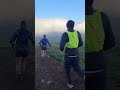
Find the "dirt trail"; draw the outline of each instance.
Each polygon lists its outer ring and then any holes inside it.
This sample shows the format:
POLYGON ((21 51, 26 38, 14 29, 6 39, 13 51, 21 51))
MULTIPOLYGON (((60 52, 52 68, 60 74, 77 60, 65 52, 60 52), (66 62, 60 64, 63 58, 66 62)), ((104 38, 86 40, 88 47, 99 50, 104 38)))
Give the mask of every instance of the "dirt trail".
MULTIPOLYGON (((40 57, 40 50, 38 49, 36 49, 36 57, 35 70, 36 68, 35 75, 37 76, 34 76, 34 65, 27 65, 26 77, 25 78, 24 82, 22 82, 16 83, 16 79, 15 64, 15 58, 14 58, 12 50, 9 48, 0 48, 0 90, 35 90, 34 87, 36 87, 36 90, 69 90, 66 85, 65 75, 64 70, 64 66, 62 62, 59 62, 50 57, 46 58, 46 60, 42 61, 40 57), (34 80, 35 77, 36 83, 34 80)), ((72 90, 83 90, 84 88, 84 84, 83 80, 80 80, 78 76, 74 73, 73 74, 73 79, 75 86, 76 87, 72 90)))
MULTIPOLYGON (((66 85, 66 79, 64 70, 64 66, 63 62, 59 62, 52 58, 48 56, 44 61, 41 60, 40 51, 40 49, 36 49, 36 54, 35 58, 36 56, 35 65, 35 86, 36 90, 70 90, 67 86, 66 85)), ((74 84, 75 87, 72 89, 71 90, 80 90, 84 90, 84 81, 80 79, 78 75, 76 73, 72 72, 72 77, 74 84)))
POLYGON ((29 66, 30 67, 32 66, 27 65, 27 69, 26 73, 25 77, 26 76, 24 81, 22 82, 17 82, 16 84, 16 71, 15 62, 15 58, 13 52, 11 48, 0 48, 0 90, 34 90, 34 73, 29 70, 29 66))

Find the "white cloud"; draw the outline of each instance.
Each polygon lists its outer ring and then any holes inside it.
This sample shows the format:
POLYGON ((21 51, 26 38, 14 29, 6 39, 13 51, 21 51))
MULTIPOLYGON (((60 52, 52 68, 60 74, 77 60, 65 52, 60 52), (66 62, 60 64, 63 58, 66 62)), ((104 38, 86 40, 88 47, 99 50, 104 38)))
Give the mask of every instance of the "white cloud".
MULTIPOLYGON (((46 34, 50 32, 65 32, 66 30, 66 24, 67 20, 59 18, 54 19, 56 18, 52 19, 53 18, 40 19, 42 18, 36 18, 35 21, 35 34, 38 35, 42 34, 46 34)), ((79 23, 75 25, 75 29, 81 32, 84 32, 85 30, 85 22, 81 22, 83 23, 79 23)))
POLYGON ((85 33, 85 20, 84 22, 76 24, 74 28, 75 29, 83 33, 85 33))

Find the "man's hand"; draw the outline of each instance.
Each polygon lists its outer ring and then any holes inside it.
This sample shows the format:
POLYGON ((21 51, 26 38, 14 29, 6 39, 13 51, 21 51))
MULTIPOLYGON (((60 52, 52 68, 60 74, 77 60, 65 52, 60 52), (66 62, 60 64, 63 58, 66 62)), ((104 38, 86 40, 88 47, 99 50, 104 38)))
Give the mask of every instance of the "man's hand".
POLYGON ((11 43, 12 48, 14 51, 15 44, 16 43, 11 43))

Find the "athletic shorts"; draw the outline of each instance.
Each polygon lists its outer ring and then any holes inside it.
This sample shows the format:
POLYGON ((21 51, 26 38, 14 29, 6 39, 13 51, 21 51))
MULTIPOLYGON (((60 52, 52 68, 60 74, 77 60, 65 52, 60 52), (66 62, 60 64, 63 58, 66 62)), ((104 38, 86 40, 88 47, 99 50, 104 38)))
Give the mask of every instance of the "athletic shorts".
POLYGON ((42 47, 41 49, 43 50, 47 50, 47 47, 42 47))
POLYGON ((16 49, 16 57, 27 57, 28 55, 28 50, 22 49, 16 49))

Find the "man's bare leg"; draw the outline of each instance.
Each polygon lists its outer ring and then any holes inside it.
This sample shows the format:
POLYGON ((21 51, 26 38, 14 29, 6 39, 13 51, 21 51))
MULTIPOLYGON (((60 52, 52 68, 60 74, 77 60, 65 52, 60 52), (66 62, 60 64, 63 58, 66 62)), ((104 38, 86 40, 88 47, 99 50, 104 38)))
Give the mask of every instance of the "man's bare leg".
POLYGON ((24 74, 26 70, 26 57, 23 57, 21 63, 21 73, 24 74))
POLYGON ((45 53, 44 50, 41 50, 42 62, 44 58, 45 57, 45 53))
POLYGON ((22 57, 16 57, 16 72, 17 74, 21 74, 21 69, 20 69, 22 57))
POLYGON ((44 50, 41 50, 41 55, 43 59, 44 57, 44 50))
POLYGON ((46 56, 46 50, 44 50, 44 56, 46 56))
POLYGON ((16 79, 19 80, 23 80, 21 69, 21 65, 22 57, 17 57, 16 60, 16 71, 17 75, 16 79))

